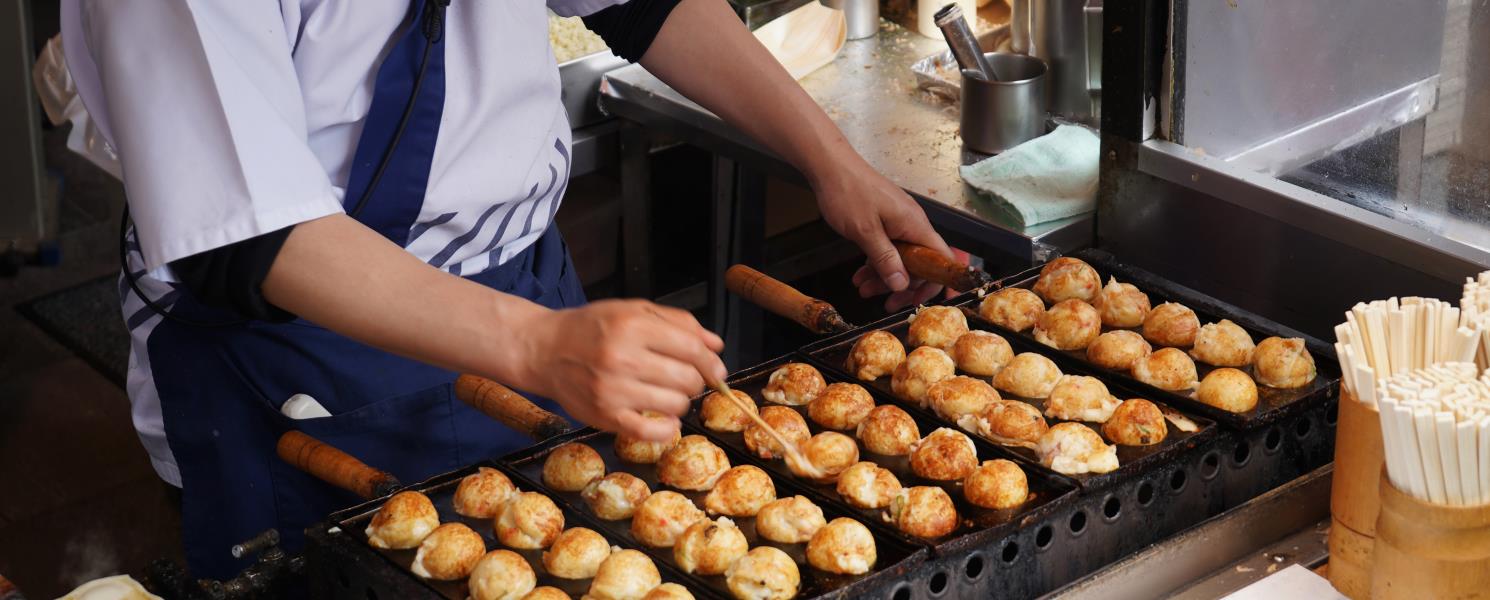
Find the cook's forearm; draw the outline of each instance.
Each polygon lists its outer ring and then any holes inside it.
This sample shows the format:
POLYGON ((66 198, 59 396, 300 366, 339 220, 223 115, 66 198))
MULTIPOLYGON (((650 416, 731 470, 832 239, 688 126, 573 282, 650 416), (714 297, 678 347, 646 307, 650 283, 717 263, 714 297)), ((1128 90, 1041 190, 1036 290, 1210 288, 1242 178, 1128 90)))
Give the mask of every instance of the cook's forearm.
POLYGON ((391 352, 456 371, 480 374, 521 387, 516 365, 522 354, 508 336, 493 336, 492 331, 511 331, 511 325, 524 322, 549 309, 516 297, 500 293, 433 268, 346 215, 338 214, 298 224, 282 247, 261 287, 265 298, 277 306, 348 337, 391 352))
POLYGON ((724 0, 681 0, 640 62, 649 72, 786 159, 813 179, 836 171, 830 166, 846 160, 861 160, 834 123, 738 19, 724 0))

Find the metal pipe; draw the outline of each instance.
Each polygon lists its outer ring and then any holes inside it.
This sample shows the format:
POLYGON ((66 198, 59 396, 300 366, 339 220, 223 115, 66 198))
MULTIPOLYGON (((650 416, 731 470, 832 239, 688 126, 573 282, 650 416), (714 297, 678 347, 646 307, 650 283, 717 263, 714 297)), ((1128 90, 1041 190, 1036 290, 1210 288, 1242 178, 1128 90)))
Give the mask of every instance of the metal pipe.
POLYGON ((984 80, 999 81, 992 67, 985 57, 958 4, 949 3, 934 14, 934 22, 943 33, 960 68, 980 74, 984 80))

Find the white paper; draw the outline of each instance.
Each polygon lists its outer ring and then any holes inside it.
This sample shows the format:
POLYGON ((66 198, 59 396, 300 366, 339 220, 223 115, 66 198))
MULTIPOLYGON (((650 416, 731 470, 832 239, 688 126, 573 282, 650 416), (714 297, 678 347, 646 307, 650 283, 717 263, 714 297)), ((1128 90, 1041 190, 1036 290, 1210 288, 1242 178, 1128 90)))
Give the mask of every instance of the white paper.
POLYGON ((1327 580, 1301 565, 1294 564, 1225 597, 1228 600, 1325 600, 1346 599, 1327 580))

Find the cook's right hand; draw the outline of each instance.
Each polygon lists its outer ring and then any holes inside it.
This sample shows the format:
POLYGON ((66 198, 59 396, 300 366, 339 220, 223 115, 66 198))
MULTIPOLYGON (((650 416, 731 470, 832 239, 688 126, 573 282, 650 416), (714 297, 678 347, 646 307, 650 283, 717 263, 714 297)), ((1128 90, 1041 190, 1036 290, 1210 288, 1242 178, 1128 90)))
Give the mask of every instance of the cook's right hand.
POLYGON ((724 347, 721 339, 698 323, 687 311, 638 300, 603 300, 582 307, 548 312, 516 335, 523 358, 522 388, 557 401, 572 416, 587 424, 652 441, 667 441, 679 430, 677 418, 687 412, 691 398, 705 388, 704 374, 715 380, 723 380, 728 373, 718 354, 724 347), (667 416, 661 419, 642 416, 645 410, 667 416))

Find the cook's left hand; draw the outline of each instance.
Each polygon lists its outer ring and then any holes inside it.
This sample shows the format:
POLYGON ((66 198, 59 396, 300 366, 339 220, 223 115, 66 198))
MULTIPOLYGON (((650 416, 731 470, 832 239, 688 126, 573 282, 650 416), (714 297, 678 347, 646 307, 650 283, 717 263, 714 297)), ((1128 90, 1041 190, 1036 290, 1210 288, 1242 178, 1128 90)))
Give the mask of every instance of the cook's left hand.
POLYGON ((926 246, 951 257, 951 250, 931 226, 923 210, 908 194, 877 172, 855 154, 850 160, 836 162, 840 167, 814 179, 813 184, 824 219, 835 230, 858 245, 867 256, 867 264, 853 275, 853 282, 864 298, 890 293, 885 303, 887 312, 925 302, 942 290, 940 285, 912 278, 906 270, 892 241, 903 241, 926 246))

